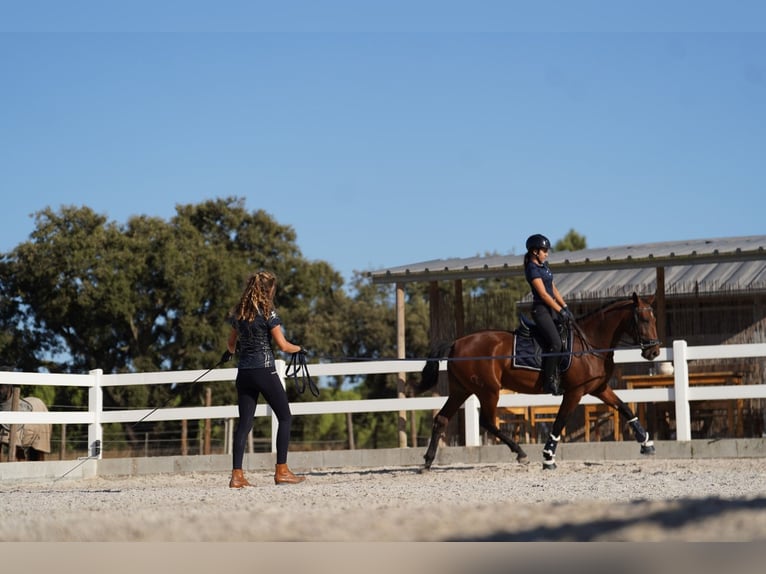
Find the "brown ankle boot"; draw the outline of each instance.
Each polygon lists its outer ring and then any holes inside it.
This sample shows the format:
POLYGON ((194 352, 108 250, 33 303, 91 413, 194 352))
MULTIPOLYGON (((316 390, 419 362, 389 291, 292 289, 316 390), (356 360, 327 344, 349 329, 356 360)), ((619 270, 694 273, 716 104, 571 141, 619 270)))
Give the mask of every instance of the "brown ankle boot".
POLYGON ((276 484, 295 484, 305 481, 305 476, 296 476, 291 472, 286 464, 276 464, 274 480, 276 484))
POLYGON ((245 478, 242 469, 233 469, 231 479, 229 485, 230 488, 240 488, 252 486, 245 478))

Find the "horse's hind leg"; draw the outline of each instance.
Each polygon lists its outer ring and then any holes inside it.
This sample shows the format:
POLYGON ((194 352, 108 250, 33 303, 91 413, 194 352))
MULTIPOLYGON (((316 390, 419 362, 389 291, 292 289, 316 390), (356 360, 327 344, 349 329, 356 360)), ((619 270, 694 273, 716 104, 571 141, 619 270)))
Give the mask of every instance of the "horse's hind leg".
POLYGON ((510 448, 512 452, 517 453, 517 461, 521 463, 527 462, 527 455, 518 443, 517 443, 510 437, 498 429, 493 422, 488 421, 486 417, 482 414, 480 417, 480 425, 484 428, 491 434, 500 440, 510 448))
POLYGON ((455 394, 451 392, 445 404, 434 419, 430 441, 425 456, 424 454, 425 464, 423 470, 425 471, 429 470, 435 458, 438 447, 439 441, 444 437, 447 426, 450 420, 465 401, 469 395, 463 393, 455 394))
POLYGON ((632 429, 635 439, 641 445, 640 453, 646 455, 651 455, 655 454, 655 447, 648 432, 643 428, 638 419, 629 406, 618 397, 610 387, 606 387, 605 390, 593 395, 600 399, 606 404, 616 409, 624 418, 632 429))

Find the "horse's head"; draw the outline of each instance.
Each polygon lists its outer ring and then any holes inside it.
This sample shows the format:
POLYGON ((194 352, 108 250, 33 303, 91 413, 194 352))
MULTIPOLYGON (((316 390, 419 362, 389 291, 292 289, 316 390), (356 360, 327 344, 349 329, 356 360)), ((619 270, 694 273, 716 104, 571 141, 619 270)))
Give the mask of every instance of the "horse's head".
POLYGON ((660 353, 660 341, 657 331, 656 319, 652 307, 653 297, 649 299, 642 299, 634 292, 632 296, 633 302, 633 314, 634 332, 633 334, 636 344, 640 345, 642 357, 650 361, 655 359, 660 353))

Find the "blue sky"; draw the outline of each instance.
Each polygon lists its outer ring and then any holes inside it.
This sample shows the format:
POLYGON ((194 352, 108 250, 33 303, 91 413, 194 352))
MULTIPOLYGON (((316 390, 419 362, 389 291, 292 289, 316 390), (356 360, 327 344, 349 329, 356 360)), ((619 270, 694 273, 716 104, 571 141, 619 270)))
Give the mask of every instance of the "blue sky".
POLYGON ((539 11, 521 2, 328 2, 305 3, 95 2, 0 3, 0 187, 4 200, 0 216, 0 252, 26 241, 35 224, 30 215, 46 207, 87 206, 121 224, 137 213, 170 219, 177 204, 193 204, 217 197, 242 196, 249 210, 263 209, 296 231, 298 247, 309 260, 325 260, 344 275, 433 259, 522 252, 527 235, 542 232, 555 241, 573 229, 585 236, 589 247, 766 233, 766 8, 754 2, 545 2, 539 11))

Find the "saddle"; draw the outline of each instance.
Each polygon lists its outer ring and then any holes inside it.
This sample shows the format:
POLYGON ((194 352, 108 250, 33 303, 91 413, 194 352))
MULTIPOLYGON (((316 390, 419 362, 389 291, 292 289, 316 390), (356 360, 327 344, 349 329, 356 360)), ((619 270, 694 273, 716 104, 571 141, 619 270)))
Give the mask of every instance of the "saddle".
MULTIPOLYGON (((520 324, 514 332, 513 367, 534 370, 541 370, 542 364, 542 355, 541 336, 534 320, 521 313, 520 318, 520 324)), ((571 365, 572 356, 571 352, 574 332, 565 325, 558 325, 559 331, 562 341, 562 351, 568 354, 563 355, 559 364, 559 372, 565 372, 571 365)))

